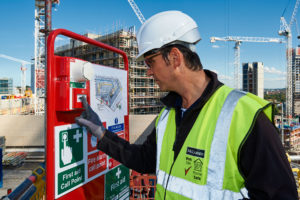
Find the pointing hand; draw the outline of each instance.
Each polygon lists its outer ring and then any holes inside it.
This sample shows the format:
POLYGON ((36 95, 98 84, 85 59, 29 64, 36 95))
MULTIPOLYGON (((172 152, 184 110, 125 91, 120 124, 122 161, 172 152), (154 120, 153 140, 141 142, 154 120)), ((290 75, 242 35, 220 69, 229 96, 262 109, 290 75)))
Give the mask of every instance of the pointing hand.
POLYGON ((91 134, 99 139, 100 139, 103 137, 106 130, 101 121, 99 117, 92 109, 84 96, 80 97, 81 100, 84 108, 85 109, 80 116, 75 118, 75 120, 78 125, 86 127, 87 129, 91 134))

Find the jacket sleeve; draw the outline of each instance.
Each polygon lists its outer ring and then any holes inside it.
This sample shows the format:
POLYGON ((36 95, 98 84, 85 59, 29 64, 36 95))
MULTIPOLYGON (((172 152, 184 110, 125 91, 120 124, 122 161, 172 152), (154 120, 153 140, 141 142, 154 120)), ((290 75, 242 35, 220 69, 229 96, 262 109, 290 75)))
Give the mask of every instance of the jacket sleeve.
POLYGON ((123 164, 127 167, 136 171, 140 173, 155 173, 156 163, 156 133, 155 128, 147 138, 143 144, 139 145, 135 144, 131 144, 127 141, 119 137, 114 133, 107 130, 103 138, 99 141, 97 147, 97 148, 123 164))
POLYGON ((298 195, 296 185, 292 171, 283 147, 280 140, 279 134, 275 126, 270 122, 265 114, 262 111, 258 116, 252 131, 245 142, 241 149, 240 156, 240 170, 245 179, 245 183, 250 199, 269 200, 269 199, 276 200, 298 200, 298 195))

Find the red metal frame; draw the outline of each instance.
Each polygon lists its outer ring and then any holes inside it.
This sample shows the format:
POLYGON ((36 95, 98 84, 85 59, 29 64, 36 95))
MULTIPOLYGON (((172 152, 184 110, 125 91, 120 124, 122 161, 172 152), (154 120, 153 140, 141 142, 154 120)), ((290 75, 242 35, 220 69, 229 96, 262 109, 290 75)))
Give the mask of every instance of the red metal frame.
MULTIPOLYGON (((125 68, 126 71, 128 71, 128 59, 126 53, 116 48, 100 42, 91 39, 86 37, 64 29, 56 29, 51 32, 48 37, 47 42, 47 71, 46 94, 46 115, 45 119, 46 127, 46 184, 46 195, 47 199, 54 199, 55 195, 55 190, 54 186, 55 178, 55 165, 54 167, 55 160, 54 137, 55 115, 55 98, 50 96, 55 94, 55 85, 54 81, 55 77, 54 72, 55 74, 55 65, 54 44, 55 40, 58 35, 63 35, 74 39, 79 40, 92 45, 100 47, 107 50, 112 51, 119 54, 123 57, 125 68)), ((128 81, 128 75, 127 78, 127 89, 129 84, 128 81)), ((126 102, 129 102, 129 94, 126 102)), ((129 114, 129 105, 127 111, 129 114)))

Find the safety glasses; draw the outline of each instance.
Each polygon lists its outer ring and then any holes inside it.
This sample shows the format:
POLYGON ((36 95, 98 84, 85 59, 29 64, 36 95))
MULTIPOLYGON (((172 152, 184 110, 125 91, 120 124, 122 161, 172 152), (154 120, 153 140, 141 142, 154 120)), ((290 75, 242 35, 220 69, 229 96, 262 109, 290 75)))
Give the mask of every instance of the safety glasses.
POLYGON ((161 55, 161 52, 158 52, 149 57, 144 60, 145 65, 150 69, 152 68, 152 65, 154 61, 153 58, 154 58, 159 55, 161 55))

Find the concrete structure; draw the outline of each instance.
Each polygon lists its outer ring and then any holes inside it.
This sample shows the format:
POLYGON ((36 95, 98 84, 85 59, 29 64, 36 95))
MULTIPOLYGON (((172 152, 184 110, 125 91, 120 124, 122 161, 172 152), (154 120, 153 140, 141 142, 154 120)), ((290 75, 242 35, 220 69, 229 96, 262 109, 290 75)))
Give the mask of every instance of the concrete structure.
POLYGON ((0 81, 0 94, 13 94, 13 79, 11 78, 1 78, 0 81))
POLYGON ((6 136, 6 146, 15 147, 39 147, 44 146, 44 116, 24 115, 0 115, 0 136, 6 136))
MULTIPOLYGON (((10 148, 27 148, 31 147, 36 148, 44 148, 44 128, 45 130, 44 121, 44 116, 24 115, 0 115, 0 136, 5 136, 6 140, 6 146, 10 148)), ((130 136, 130 142, 134 143, 138 138, 146 130, 148 126, 152 124, 152 128, 154 124, 153 122, 157 115, 130 115, 129 118, 130 128, 129 126, 130 136)))
MULTIPOLYGON (((136 56, 138 53, 135 31, 135 26, 128 29, 121 29, 114 31, 110 34, 100 35, 88 33, 85 36, 115 47, 127 53, 129 61, 129 76, 130 108, 130 114, 158 114, 162 107, 160 101, 161 93, 157 84, 156 85, 154 79, 146 75, 147 68, 144 64, 144 62, 136 62, 136 56)), ((124 65, 122 57, 119 55, 85 43, 71 39, 69 44, 56 48, 56 54, 61 56, 74 57, 89 61, 93 63, 124 69, 124 65)))
POLYGON ((254 62, 252 63, 244 63, 242 64, 243 72, 243 88, 242 86, 243 91, 250 92, 262 98, 264 98, 264 78, 263 63, 261 62, 254 62))

